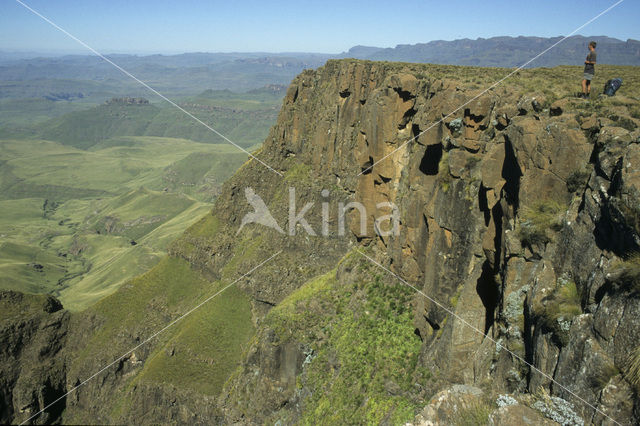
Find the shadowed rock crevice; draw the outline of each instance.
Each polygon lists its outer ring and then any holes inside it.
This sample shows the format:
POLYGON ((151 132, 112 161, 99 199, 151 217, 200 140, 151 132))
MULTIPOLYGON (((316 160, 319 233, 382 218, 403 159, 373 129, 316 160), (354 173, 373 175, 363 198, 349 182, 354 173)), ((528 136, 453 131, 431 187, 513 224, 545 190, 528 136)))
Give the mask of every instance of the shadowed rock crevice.
POLYGON ((485 226, 489 226, 491 218, 491 211, 488 206, 487 193, 488 189, 482 183, 479 188, 478 195, 478 206, 479 210, 483 213, 484 217, 484 222, 485 226))
POLYGON ((425 315, 423 317, 426 322, 428 323, 431 328, 433 332, 437 332, 441 328, 439 324, 425 315))
POLYGON ((510 120, 504 114, 497 117, 495 126, 496 130, 501 131, 505 129, 509 124, 510 120))
POLYGON ((594 231, 595 242, 599 249, 609 251, 621 258, 625 258, 632 254, 640 251, 640 246, 638 243, 638 237, 634 229, 627 225, 627 220, 617 206, 620 202, 614 198, 602 206, 600 213, 600 217, 596 224, 594 231))
MULTIPOLYGON (((534 319, 531 312, 529 303, 524 303, 524 307, 523 311, 524 317, 524 326, 523 335, 525 356, 524 357, 525 361, 529 363, 529 364, 533 364, 534 360, 534 353, 535 347, 534 336, 535 324, 534 319)), ((529 385, 531 381, 531 375, 536 373, 529 370, 527 376, 527 385, 529 385)))
POLYGON ((400 130, 405 129, 407 125, 412 118, 417 112, 414 108, 409 108, 404 114, 401 121, 398 126, 399 131, 400 130))
POLYGON ((443 148, 442 144, 436 144, 427 146, 424 155, 420 164, 420 171, 426 175, 433 176, 437 175, 439 170, 439 164, 442 158, 443 154, 443 148))
MULTIPOLYGON (((613 252, 617 256, 623 258, 640 251, 640 238, 638 234, 640 218, 640 207, 629 201, 630 197, 625 192, 625 183, 623 179, 623 157, 620 157, 613 165, 609 187, 600 209, 600 214, 594 230, 594 237, 599 248, 613 252)), ((598 170, 599 162, 596 162, 596 170, 598 170)), ((606 183, 606 175, 601 177, 606 183)), ((600 173, 604 173, 600 167, 600 173)))
POLYGON ((61 417, 67 405, 67 399, 65 395, 65 390, 64 383, 52 383, 48 380, 42 392, 43 408, 57 400, 59 400, 45 411, 48 415, 49 422, 57 422, 61 417))
POLYGON ((485 310, 484 333, 486 335, 494 324, 496 311, 499 303, 501 294, 499 286, 495 279, 495 273, 488 261, 485 261, 482 266, 482 272, 476 284, 476 291, 481 300, 485 310))
POLYGON ((612 282, 608 281, 605 284, 600 287, 599 287, 594 296, 594 301, 596 304, 600 304, 603 299, 605 295, 612 293, 614 289, 612 282))
POLYGON ((513 212, 514 216, 517 215, 519 204, 520 180, 522 176, 522 172, 518 163, 512 143, 505 134, 505 157, 501 173, 502 178, 506 181, 503 189, 504 191, 505 198, 508 204, 513 207, 513 212))
POLYGON ((396 88, 395 87, 394 90, 402 100, 404 102, 406 102, 416 97, 415 96, 409 91, 400 89, 402 88, 396 88))
POLYGON ((412 123, 411 135, 414 139, 418 137, 421 133, 421 131, 419 125, 414 123, 413 125, 412 123))
POLYGON ((481 114, 473 114, 470 109, 466 108, 464 112, 465 123, 470 126, 475 128, 480 131, 486 130, 487 126, 482 123, 485 118, 485 116, 481 114))
POLYGON ((503 226, 503 216, 504 216, 501 204, 497 203, 492 210, 492 215, 494 222, 495 229, 494 246, 494 250, 495 256, 491 264, 495 270, 500 270, 502 266, 501 264, 502 252, 503 226))
POLYGON ((374 162, 373 158, 370 155, 368 159, 363 165, 362 163, 361 170, 363 175, 366 175, 371 173, 373 168, 374 162))

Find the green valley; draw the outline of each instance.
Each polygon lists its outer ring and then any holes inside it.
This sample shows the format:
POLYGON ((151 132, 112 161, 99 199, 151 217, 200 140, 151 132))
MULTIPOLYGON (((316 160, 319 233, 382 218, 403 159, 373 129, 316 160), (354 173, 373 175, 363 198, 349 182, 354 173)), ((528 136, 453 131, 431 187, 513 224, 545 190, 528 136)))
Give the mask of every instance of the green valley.
MULTIPOLYGON (((56 101, 39 98, 4 98, 0 104, 3 118, 0 122, 0 289, 51 294, 59 298, 67 309, 80 310, 113 292, 124 282, 147 271, 165 255, 168 244, 210 210, 223 182, 246 161, 247 155, 177 109, 167 104, 129 104, 116 97, 97 105, 88 98, 56 101)), ((249 151, 257 148, 275 119, 283 93, 282 86, 269 86, 244 93, 208 90, 198 95, 179 98, 180 105, 249 151)))

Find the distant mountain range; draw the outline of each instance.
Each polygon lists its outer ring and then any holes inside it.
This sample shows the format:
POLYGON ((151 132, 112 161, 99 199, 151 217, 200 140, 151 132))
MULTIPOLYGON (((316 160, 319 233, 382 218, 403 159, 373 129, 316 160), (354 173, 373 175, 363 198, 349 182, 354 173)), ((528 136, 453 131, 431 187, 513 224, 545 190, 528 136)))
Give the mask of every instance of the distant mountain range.
MULTIPOLYGON (((269 84, 286 85, 304 69, 320 67, 328 59, 337 55, 302 53, 280 54, 259 52, 255 53, 188 53, 176 55, 151 55, 145 56, 118 54, 105 56, 126 70, 164 93, 169 95, 198 94, 204 89, 244 91, 260 88, 269 84)), ((141 96, 149 93, 145 89, 101 58, 91 55, 69 55, 57 57, 43 57, 15 59, 15 55, 0 53, 0 98, 21 96, 37 83, 39 87, 37 92, 62 85, 69 80, 84 81, 83 89, 88 95, 107 86, 111 95, 141 96), (43 81, 52 81, 56 84, 44 84, 43 81), (99 83, 99 88, 89 86, 99 83), (115 93, 112 86, 117 86, 115 93)))
MULTIPOLYGON (((444 41, 440 40, 411 45, 399 45, 394 48, 381 48, 365 46, 356 46, 339 56, 375 60, 431 63, 478 66, 512 67, 521 65, 560 41, 562 37, 545 38, 539 37, 524 37, 500 37, 444 41)), ((535 60, 527 67, 548 67, 560 65, 581 65, 587 53, 587 44, 592 40, 597 41, 598 63, 625 65, 640 65, 640 41, 630 39, 626 41, 604 36, 585 37, 581 36, 572 36, 563 41, 535 60)))
MULTIPOLYGON (((409 45, 399 45, 393 48, 358 46, 339 54, 254 52, 250 53, 188 53, 176 55, 152 55, 144 56, 120 54, 107 56, 128 71, 167 94, 198 94, 204 89, 246 91, 262 87, 268 84, 286 85, 304 69, 320 67, 330 58, 353 58, 375 60, 503 67, 512 67, 521 65, 560 41, 562 37, 545 38, 539 37, 494 37, 489 39, 438 41, 409 45)), ((0 52, 0 98, 20 96, 29 91, 45 97, 48 93, 39 94, 48 85, 45 81, 57 80, 55 85, 59 86, 69 80, 83 80, 86 85, 98 83, 102 86, 118 86, 117 93, 110 87, 110 94, 137 96, 148 94, 144 89, 100 58, 90 55, 71 55, 56 57, 21 58, 15 52, 0 52), (36 81, 39 88, 32 89, 36 81)), ((587 52, 587 44, 591 39, 598 42, 598 62, 619 65, 640 65, 640 41, 632 39, 625 41, 603 36, 572 36, 557 45, 531 63, 527 67, 549 67, 559 65, 581 65, 587 52)), ((88 86, 85 91, 90 95, 95 89, 88 86)))

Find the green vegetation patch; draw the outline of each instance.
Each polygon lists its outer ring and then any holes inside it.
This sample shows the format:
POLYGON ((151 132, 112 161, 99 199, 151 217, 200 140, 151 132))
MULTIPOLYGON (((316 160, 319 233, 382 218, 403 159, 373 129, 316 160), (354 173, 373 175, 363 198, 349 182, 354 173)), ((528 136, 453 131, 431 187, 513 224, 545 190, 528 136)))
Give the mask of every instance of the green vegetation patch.
POLYGON ((128 239, 108 236, 92 235, 80 241, 80 244, 86 244, 86 251, 82 256, 86 266, 74 276, 69 277, 62 287, 51 292, 61 300, 66 308, 75 311, 79 311, 115 291, 123 284, 135 276, 147 271, 161 260, 161 253, 155 253, 148 247, 141 245, 131 247, 128 239))
POLYGON ((196 237, 212 237, 218 232, 219 226, 219 220, 217 216, 213 214, 209 214, 199 220, 185 231, 185 235, 196 237))
POLYGON ((303 402, 303 424, 313 424, 320 418, 328 424, 379 424, 384 418, 392 424, 399 424, 413 419, 415 412, 424 402, 417 395, 415 382, 423 383, 430 378, 430 372, 417 364, 422 341, 414 334, 413 319, 410 306, 411 290, 399 283, 385 283, 381 276, 339 282, 335 270, 309 282, 288 297, 267 315, 266 324, 275 331, 281 342, 295 339, 300 342, 309 341, 312 349, 298 379, 299 386, 307 389, 311 393, 303 402))
POLYGON ((310 166, 302 162, 296 161, 291 166, 285 173, 285 177, 286 182, 293 183, 310 183, 312 179, 312 172, 310 166))
POLYGON ((220 185, 246 160, 246 154, 231 145, 203 144, 181 139, 142 137, 120 137, 86 151, 48 141, 30 140, 0 140, 0 199, 35 198, 47 198, 55 201, 120 194, 143 186, 155 190, 169 189, 173 192, 183 193, 204 201, 211 201, 212 197, 206 190, 213 185, 220 185), (201 177, 194 181, 189 174, 192 167, 201 177), (195 163, 198 154, 206 157, 195 163))
POLYGON ((87 149, 101 140, 115 136, 136 135, 143 135, 149 123, 160 112, 160 108, 150 104, 142 105, 121 105, 105 104, 89 109, 71 113, 47 122, 42 126, 41 135, 43 139, 55 141, 81 149, 87 149))
POLYGON ((170 218, 174 217, 191 206, 195 201, 179 194, 156 192, 141 188, 111 199, 102 207, 99 215, 95 220, 93 227, 99 234, 112 234, 124 236, 131 239, 138 239, 152 231, 170 218))
MULTIPOLYGON (((171 384, 181 389, 190 389, 206 395, 217 395, 231 373, 237 366, 249 340, 254 331, 251 321, 251 308, 249 300, 242 291, 232 286, 181 322, 177 333, 151 356, 137 380, 171 384)), ((210 289, 215 291, 222 286, 218 285, 210 289)))
POLYGON ((224 266, 221 271, 221 275, 224 277, 231 277, 238 273, 236 271, 248 270, 254 259, 259 258, 258 253, 264 245, 264 236, 260 234, 256 235, 247 234, 241 241, 237 241, 235 246, 233 248, 233 253, 231 258, 224 266))
MULTIPOLYGON (((135 380, 168 384, 210 395, 217 394, 231 372, 235 369, 248 342, 254 332, 249 299, 241 290, 231 286, 167 330, 151 343, 154 349, 135 380)), ((134 344, 122 336, 136 336, 140 341, 147 338, 227 286, 228 282, 208 282, 183 259, 165 257, 154 268, 124 285, 116 292, 90 307, 83 315, 98 318, 102 324, 79 353, 76 365, 82 365, 84 360, 90 360, 114 357, 134 344)))
POLYGON ((453 180, 450 172, 449 161, 449 154, 447 150, 443 150, 442 156, 438 165, 438 180, 441 188, 444 193, 448 192, 453 180))
MULTIPOLYGON (((54 117, 62 115, 71 112, 80 110, 88 107, 87 103, 79 102, 64 101, 60 102, 41 98, 31 98, 9 99, 5 98, 0 100, 0 127, 5 126, 23 127, 44 122, 54 117)), ((2 85, 7 82, 0 82, 0 92, 2 89, 2 85)))
MULTIPOLYGON (((125 136, 150 136, 174 138, 183 138, 198 142, 219 144, 228 142, 219 135, 173 106, 158 104, 140 104, 132 105, 117 103, 108 103, 81 110, 68 113, 39 124, 31 129, 21 131, 23 136, 27 137, 36 135, 40 138, 59 142, 80 149, 88 149, 109 139, 125 136)), ((183 108, 206 124, 245 148, 262 142, 268 134, 269 129, 276 119, 281 98, 267 100, 247 94, 234 94, 233 98, 219 99, 202 97, 190 98, 180 103, 183 108)), ((0 134, 21 136, 19 130, 0 130, 0 134)), ((16 118, 20 116, 18 111, 16 118)))

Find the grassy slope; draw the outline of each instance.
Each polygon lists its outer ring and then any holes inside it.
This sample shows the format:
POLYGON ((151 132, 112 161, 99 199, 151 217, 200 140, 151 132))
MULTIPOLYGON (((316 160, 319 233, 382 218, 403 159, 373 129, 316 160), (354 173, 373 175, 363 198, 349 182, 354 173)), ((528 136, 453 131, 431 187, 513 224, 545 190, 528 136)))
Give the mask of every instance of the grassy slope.
MULTIPOLYGON (((89 152, 44 140, 0 140, 0 158, 2 162, 0 186, 0 199, 26 198, 32 194, 47 194, 40 188, 54 184, 55 188, 49 191, 54 199, 75 198, 88 190, 96 193, 111 194, 120 193, 124 190, 137 188, 143 185, 153 189, 162 189, 167 180, 163 170, 192 153, 201 153, 223 157, 231 156, 236 165, 243 162, 247 155, 230 145, 201 144, 182 139, 143 137, 123 137, 106 141, 89 152)), ((185 182, 178 175, 179 183, 193 183, 193 179, 185 182)), ((220 173, 230 175, 235 169, 220 173)))
POLYGON ((54 119, 43 124, 40 133, 43 139, 55 141, 82 149, 86 149, 98 142, 111 137, 122 136, 144 135, 145 130, 149 124, 162 110, 158 107, 147 103, 147 105, 132 105, 128 106, 114 105, 101 105, 90 109, 68 114, 59 118, 54 119))
MULTIPOLYGON (((154 339, 153 349, 142 370, 137 374, 126 379, 125 385, 116 392, 108 405, 112 418, 116 419, 128 410, 130 402, 126 392, 138 384, 153 383, 213 396, 220 392, 229 374, 236 366, 254 331, 251 316, 250 303, 245 293, 232 286, 154 339)), ((115 292, 89 308, 84 314, 99 318, 104 323, 74 357, 74 366, 92 365, 97 360, 106 360, 119 355, 130 348, 133 342, 123 341, 122 336, 138 336, 146 338, 229 284, 225 281, 208 282, 184 260, 166 257, 148 272, 135 278, 115 292)), ((76 419, 66 418, 67 422, 86 421, 91 419, 76 419)))
POLYGON ((31 292, 41 292, 43 288, 55 288, 59 280, 63 278, 67 272, 68 264, 49 251, 25 244, 4 241, 0 245, 0 287, 4 289, 31 292))
MULTIPOLYGON (((225 274, 225 281, 210 283, 184 261, 164 256, 167 245, 208 211, 222 183, 246 160, 246 154, 229 144, 217 145, 218 138, 174 109, 154 105, 129 107, 102 105, 86 110, 63 114, 96 101, 92 98, 81 101, 56 102, 33 99, 3 101, 0 110, 9 112, 0 123, 0 133, 25 137, 0 140, 0 272, 0 287, 32 292, 54 293, 71 310, 83 310, 105 322, 73 363, 79 365, 115 355, 131 346, 128 341, 121 347, 123 332, 145 337, 227 284, 236 271, 225 274), (42 122, 45 117, 59 116, 36 128, 27 126, 42 122), (29 116, 35 109, 39 115, 29 116)), ((230 372, 235 368, 253 332, 249 299, 233 286, 163 335, 141 371, 129 384, 162 383, 208 395, 218 395, 230 372)), ((262 142, 277 113, 283 93, 236 94, 209 92, 184 100, 198 116, 246 148, 262 142)), ((128 404, 126 396, 112 405, 115 418, 128 404)))
POLYGON ((106 141, 89 151, 40 140, 0 140, 1 177, 0 184, 0 248, 1 288, 35 292, 53 292, 70 309, 80 309, 111 293, 126 280, 147 270, 160 259, 169 243, 210 208, 212 199, 222 182, 241 165, 247 156, 230 145, 201 144, 181 139, 143 137, 123 137, 106 141), (191 167, 191 159, 204 159, 191 167))

